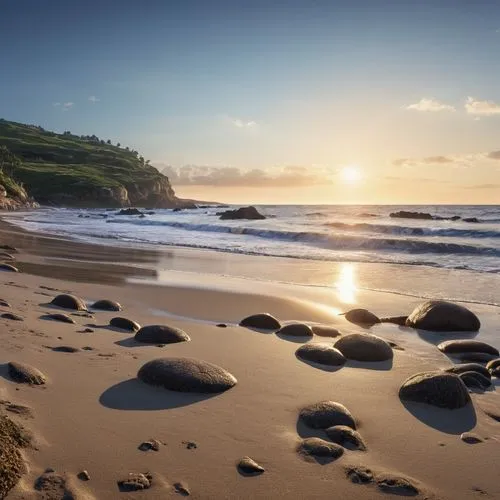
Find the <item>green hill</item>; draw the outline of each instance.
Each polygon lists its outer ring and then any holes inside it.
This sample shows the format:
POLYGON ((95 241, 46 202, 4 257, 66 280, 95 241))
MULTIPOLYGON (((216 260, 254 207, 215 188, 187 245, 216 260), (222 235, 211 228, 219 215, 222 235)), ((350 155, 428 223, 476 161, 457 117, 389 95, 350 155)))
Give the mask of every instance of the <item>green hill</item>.
POLYGON ((0 119, 0 144, 21 160, 7 174, 23 185, 29 194, 42 204, 73 206, 117 207, 133 205, 145 207, 168 208, 184 204, 176 197, 167 177, 154 168, 135 151, 101 140, 95 136, 77 136, 67 132, 59 134, 45 130, 41 127, 17 123, 0 119))

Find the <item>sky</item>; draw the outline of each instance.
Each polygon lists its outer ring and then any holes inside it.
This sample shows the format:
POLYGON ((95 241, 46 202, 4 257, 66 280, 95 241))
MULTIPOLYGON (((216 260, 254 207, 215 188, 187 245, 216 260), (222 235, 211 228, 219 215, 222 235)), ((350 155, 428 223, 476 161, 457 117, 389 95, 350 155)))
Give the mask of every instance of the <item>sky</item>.
POLYGON ((0 117, 50 129, 102 137, 134 148, 169 176, 178 195, 198 199, 242 203, 500 203, 500 1, 461 0, 268 1, 68 0, 0 0, 0 117))

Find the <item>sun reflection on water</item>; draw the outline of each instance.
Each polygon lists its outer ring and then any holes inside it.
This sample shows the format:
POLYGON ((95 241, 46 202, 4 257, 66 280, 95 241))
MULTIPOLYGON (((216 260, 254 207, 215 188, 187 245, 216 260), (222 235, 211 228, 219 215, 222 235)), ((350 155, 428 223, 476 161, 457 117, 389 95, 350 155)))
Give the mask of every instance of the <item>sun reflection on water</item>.
POLYGON ((338 278, 334 285, 339 299, 342 303, 352 304, 356 302, 356 294, 357 290, 356 281, 356 269, 354 264, 350 263, 341 263, 338 278))

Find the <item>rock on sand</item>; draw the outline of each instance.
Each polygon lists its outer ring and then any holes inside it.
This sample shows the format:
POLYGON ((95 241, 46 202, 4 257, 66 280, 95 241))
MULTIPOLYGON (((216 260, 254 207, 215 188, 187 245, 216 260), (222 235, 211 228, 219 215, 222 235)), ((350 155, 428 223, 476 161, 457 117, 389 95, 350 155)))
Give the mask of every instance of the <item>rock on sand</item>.
POLYGON ((149 473, 130 473, 127 477, 117 482, 119 487, 120 491, 137 491, 151 488, 152 475, 149 473))
POLYGON ((459 373, 459 376, 464 383, 468 388, 476 388, 482 390, 484 390, 491 386, 491 379, 486 377, 479 373, 475 371, 471 371, 467 372, 459 373))
POLYGON ((313 332, 310 326, 302 323, 292 323, 281 327, 277 334, 279 335, 297 337, 313 337, 313 332))
POLYGON ((313 325, 311 327, 314 334, 319 336, 326 337, 337 337, 341 335, 341 334, 338 329, 335 328, 331 326, 325 325, 313 325))
POLYGON ((139 330, 140 330, 141 326, 136 322, 132 320, 126 318, 120 317, 115 317, 110 320, 110 326, 124 330, 135 332, 139 330))
POLYGON ((249 316, 241 320, 239 324, 241 326, 265 330, 280 330, 281 326, 280 322, 273 316, 267 313, 260 313, 253 315, 249 316))
POLYGON ((345 313, 345 318, 350 322, 358 325, 365 326, 372 326, 375 324, 380 323, 380 319, 376 315, 365 309, 354 309, 345 313))
POLYGON ((19 271, 15 266, 5 263, 0 263, 0 271, 15 272, 19 272, 19 271))
POLYGON ((25 383, 35 385, 42 385, 46 383, 46 378, 44 374, 36 368, 30 365, 22 363, 14 362, 8 362, 8 369, 10 377, 15 381, 19 383, 25 383))
POLYGON ((44 319, 58 321, 67 323, 71 324, 75 324, 75 321, 69 316, 65 314, 61 313, 55 313, 53 314, 48 314, 41 316, 41 319, 44 319))
POLYGON ((80 311, 86 311, 87 309, 85 302, 80 298, 70 294, 62 294, 55 297, 51 302, 51 304, 66 309, 70 309, 80 311))
POLYGON ((406 325, 412 327, 425 330, 442 332, 461 331, 477 331, 480 327, 480 322, 477 316, 464 306, 444 301, 437 301, 431 300, 417 306, 407 319, 406 325))
POLYGON ((344 448, 337 444, 329 442, 317 437, 310 437, 302 440, 297 447, 297 452, 301 455, 305 457, 309 456, 315 458, 323 458, 331 460, 335 460, 341 457, 344 452, 344 448))
POLYGON ((384 340, 372 334, 365 334, 354 333, 342 336, 334 345, 347 359, 365 362, 373 362, 389 360, 393 358, 393 351, 390 345, 384 340))
POLYGON ((447 354, 464 353, 484 353, 493 355, 498 356, 500 352, 496 348, 486 343, 474 340, 451 340, 443 342, 438 345, 438 349, 442 352, 447 354))
POLYGON ((346 359, 342 353, 332 345, 327 343, 314 343, 310 344, 306 344, 298 348, 295 355, 300 359, 317 363, 330 366, 342 366, 346 361, 346 359))
POLYGON ((299 417, 308 427, 316 429, 326 429, 338 425, 344 425, 356 430, 356 424, 354 418, 346 407, 339 403, 332 401, 323 401, 304 407, 300 412, 299 417))
POLYGON ((121 305, 117 302, 111 300, 105 299, 104 299, 96 301, 94 304, 92 304, 91 308, 94 309, 109 311, 119 311, 122 309, 121 305))
POLYGON ((237 382, 236 378, 226 370, 214 364, 200 360, 188 358, 160 358, 148 362, 141 367, 137 375, 139 379, 148 384, 156 386, 161 386, 170 390, 184 392, 211 393, 216 393, 225 391, 234 386, 237 382))
POLYGON ((246 456, 238 461, 237 467, 239 471, 245 474, 251 475, 255 475, 262 474, 265 470, 264 468, 251 458, 246 456))
POLYGON ((404 382, 399 391, 400 400, 424 403, 441 408, 454 409, 462 408, 470 402, 470 396, 466 387, 458 375, 452 373, 442 372, 423 372, 410 377, 404 382))
POLYGON ((135 340, 142 343, 159 344, 167 344, 190 341, 190 337, 182 330, 177 328, 164 325, 150 325, 141 328, 135 335, 135 340))
POLYGON ((488 365, 485 367, 478 363, 465 363, 461 364, 455 365, 444 370, 446 372, 458 374, 472 371, 479 373, 487 378, 491 378, 488 369, 488 365))
POLYGON ((366 450, 366 445, 360 434, 354 430, 350 427, 342 425, 338 425, 326 429, 326 433, 329 438, 332 442, 336 443, 346 448, 364 451, 366 450))

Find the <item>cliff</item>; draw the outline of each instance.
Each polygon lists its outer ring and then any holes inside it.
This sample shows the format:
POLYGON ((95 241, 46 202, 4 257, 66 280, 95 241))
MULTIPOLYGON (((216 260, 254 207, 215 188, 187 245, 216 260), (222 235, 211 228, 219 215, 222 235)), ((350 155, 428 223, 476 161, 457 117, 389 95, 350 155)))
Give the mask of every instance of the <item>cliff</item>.
POLYGON ((116 207, 137 206, 149 208, 168 208, 188 205, 184 201, 177 198, 167 177, 162 174, 141 157, 138 152, 100 139, 94 135, 90 136, 77 136, 68 132, 57 134, 36 126, 26 125, 0 119, 0 147, 5 147, 20 160, 13 165, 8 175, 24 186, 25 191, 38 202, 45 205, 95 207, 116 207))

